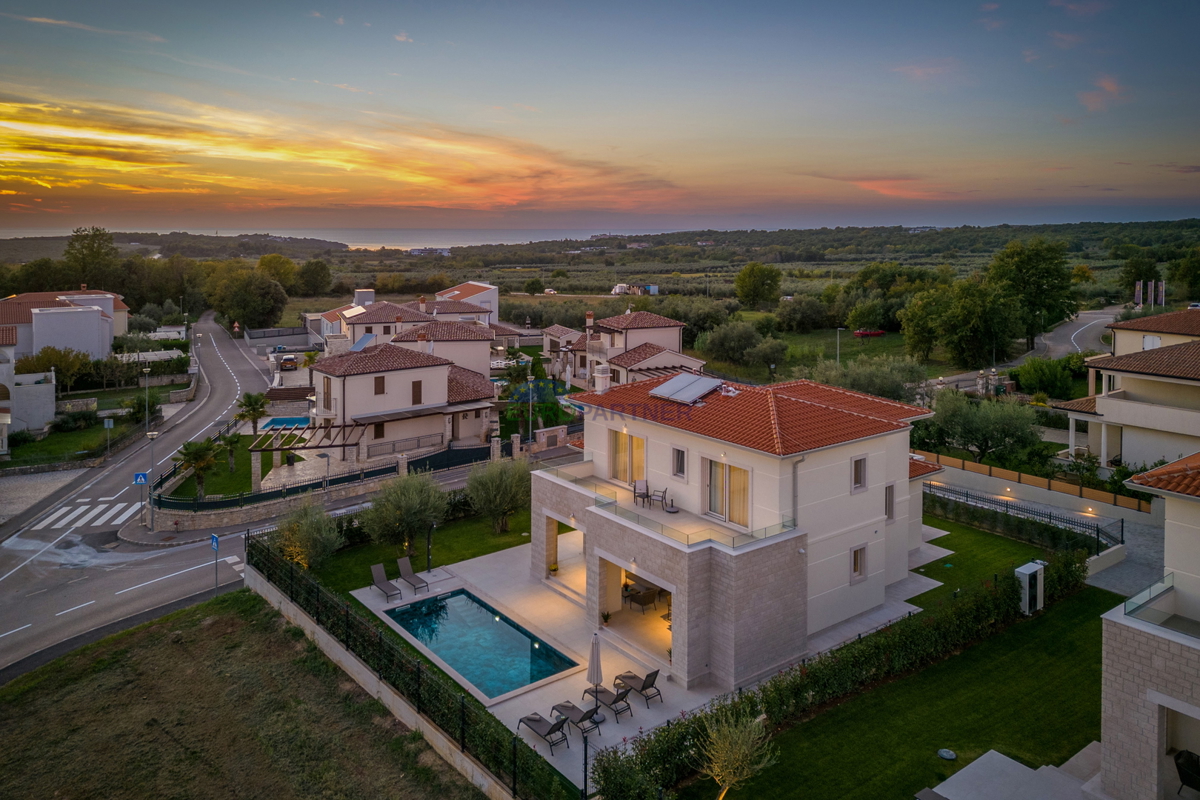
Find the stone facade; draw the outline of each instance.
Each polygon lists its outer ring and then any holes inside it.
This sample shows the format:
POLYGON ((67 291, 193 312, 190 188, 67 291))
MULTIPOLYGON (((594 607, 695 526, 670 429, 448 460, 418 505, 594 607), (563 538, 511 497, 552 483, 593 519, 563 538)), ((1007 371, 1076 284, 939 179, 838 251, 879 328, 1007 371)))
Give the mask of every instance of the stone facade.
MULTIPOLYGON (((1161 778, 1160 766, 1169 748, 1198 750, 1197 733, 1200 729, 1200 640, 1126 616, 1120 606, 1103 616, 1102 732, 1102 790, 1114 800, 1148 800, 1171 796, 1161 778)), ((1167 774, 1174 774, 1174 766, 1170 764, 1167 774)))

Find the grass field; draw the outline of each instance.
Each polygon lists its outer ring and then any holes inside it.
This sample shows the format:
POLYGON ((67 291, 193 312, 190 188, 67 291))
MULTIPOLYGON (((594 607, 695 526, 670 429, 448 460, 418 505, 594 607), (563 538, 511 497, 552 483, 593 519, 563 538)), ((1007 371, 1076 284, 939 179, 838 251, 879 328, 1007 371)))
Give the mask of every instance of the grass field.
MULTIPOLYGON (((76 399, 97 398, 97 411, 116 409, 121 406, 121 402, 131 397, 145 398, 146 388, 126 387, 125 388, 113 389, 82 393, 77 393, 62 399, 76 399)), ((189 383, 179 383, 150 388, 159 393, 160 401, 165 403, 169 392, 188 388, 189 383)))
MULTIPOLYGON (((493 532, 489 520, 475 517, 445 524, 435 531, 432 540, 432 564, 436 567, 469 559, 530 542, 530 511, 523 510, 509 518, 509 532, 498 535, 493 532)), ((351 591, 371 584, 370 566, 382 562, 390 580, 400 577, 395 558, 404 554, 394 545, 365 544, 343 550, 335 555, 314 575, 328 588, 348 596, 351 591)), ((420 541, 411 559, 414 570, 423 571, 426 564, 425 543, 420 541)))
POLYGON ((925 515, 924 524, 949 532, 945 535, 933 540, 932 544, 955 552, 951 555, 915 570, 919 574, 941 581, 943 585, 912 598, 908 602, 926 609, 951 601, 956 589, 967 589, 992 580, 997 573, 1005 573, 1035 558, 1043 558, 1048 554, 1042 548, 956 523, 925 515))
MULTIPOLYGON (((235 450, 235 470, 231 473, 228 468, 228 457, 223 453, 219 456, 217 466, 205 476, 205 496, 245 493, 252 491, 251 472, 251 457, 249 448, 255 437, 251 435, 240 435, 240 445, 235 450)), ((189 476, 171 492, 171 497, 192 498, 197 496, 195 476, 189 476)), ((273 466, 273 453, 263 452, 261 460, 261 477, 266 477, 273 466)), ((296 460, 301 462, 305 460, 297 453, 296 460)), ((289 437, 285 444, 290 442, 293 437, 289 437)))
MULTIPOLYGON (((728 799, 817 800, 911 798, 919 790, 936 785, 992 748, 1031 767, 1061 764, 1100 735, 1101 615, 1122 600, 1116 595, 1090 586, 1034 619, 1018 622, 1006 631, 925 670, 871 690, 794 727, 774 738, 780 753, 777 763, 745 786, 728 794, 728 799), (939 759, 937 749, 948 748, 959 754, 954 763, 939 759)), ((707 800, 718 796, 712 781, 696 781, 680 792, 681 800, 707 800)))
POLYGON ((288 800, 307 798, 401 797, 410 800, 480 798, 484 797, 347 676, 259 597, 243 589, 168 616, 71 653, 0 688, 0 768, 6 797, 136 798, 161 797, 202 799, 236 797, 288 800))
POLYGON ((40 441, 12 447, 11 456, 13 461, 30 460, 66 460, 82 452, 90 451, 104 446, 110 435, 113 440, 130 430, 132 423, 114 420, 114 427, 108 431, 100 424, 84 430, 61 433, 51 433, 40 441))

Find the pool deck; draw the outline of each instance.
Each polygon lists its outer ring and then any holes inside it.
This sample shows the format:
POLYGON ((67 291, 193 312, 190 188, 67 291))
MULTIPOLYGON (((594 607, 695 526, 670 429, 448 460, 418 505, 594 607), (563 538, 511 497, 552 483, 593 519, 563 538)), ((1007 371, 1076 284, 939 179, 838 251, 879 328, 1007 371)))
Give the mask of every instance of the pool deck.
MULTIPOLYGON (((536 712, 549 717, 552 705, 569 700, 583 707, 583 691, 587 688, 586 675, 587 657, 596 626, 587 622, 585 609, 565 594, 529 577, 530 545, 523 545, 433 570, 430 582, 430 596, 465 588, 578 663, 581 666, 489 701, 489 710, 514 731, 521 717, 536 712)), ((679 684, 659 677, 662 701, 654 700, 648 705, 639 695, 631 694, 632 715, 622 715, 618 724, 605 709, 606 721, 600 727, 599 735, 589 735, 589 749, 607 747, 677 717, 682 713, 702 707, 720 693, 709 689, 684 690, 679 684)), ((583 783, 583 755, 581 734, 571 727, 568 747, 558 745, 551 756, 545 742, 522 726, 519 734, 577 786, 583 783)), ((642 676, 659 666, 651 659, 634 657, 634 648, 620 649, 612 639, 601 636, 601 660, 605 686, 611 686, 614 676, 629 670, 642 676)), ((398 582, 405 594, 401 602, 386 603, 381 592, 369 586, 351 594, 387 621, 383 611, 427 597, 424 590, 416 597, 408 585, 398 582)), ((561 546, 575 544, 570 537, 583 539, 577 531, 561 535, 561 546)))

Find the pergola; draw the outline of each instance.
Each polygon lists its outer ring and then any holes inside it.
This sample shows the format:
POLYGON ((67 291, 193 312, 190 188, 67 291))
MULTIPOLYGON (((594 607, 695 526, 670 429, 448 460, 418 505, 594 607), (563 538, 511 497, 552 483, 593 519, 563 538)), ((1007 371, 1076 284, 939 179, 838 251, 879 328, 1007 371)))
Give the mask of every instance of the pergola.
POLYGON ((367 426, 361 424, 319 426, 310 423, 305 425, 282 426, 260 432, 250 446, 252 490, 257 491, 261 488, 261 461, 263 452, 273 453, 273 467, 281 466, 283 451, 330 449, 342 448, 342 461, 346 461, 346 447, 355 446, 356 461, 361 455, 358 447, 367 426), (284 444, 288 439, 295 439, 291 444, 284 444))

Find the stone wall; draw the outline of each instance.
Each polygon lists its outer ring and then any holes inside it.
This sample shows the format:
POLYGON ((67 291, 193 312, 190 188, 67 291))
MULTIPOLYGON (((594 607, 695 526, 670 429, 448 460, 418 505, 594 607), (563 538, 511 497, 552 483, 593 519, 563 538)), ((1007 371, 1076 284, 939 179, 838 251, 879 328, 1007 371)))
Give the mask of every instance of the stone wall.
POLYGON ((147 385, 154 387, 187 382, 191 381, 193 376, 186 374, 175 374, 173 375, 154 375, 146 376, 144 375, 139 377, 138 386, 144 389, 147 385))
POLYGON ((1172 710, 1200 720, 1200 640, 1126 617, 1121 606, 1103 615, 1103 659, 1101 711, 1102 789, 1114 800, 1149 800, 1164 797, 1164 787, 1160 778, 1159 763, 1168 748, 1168 711, 1172 710))
POLYGON ((98 404, 97 398, 78 398, 80 399, 64 400, 55 402, 55 410, 56 414, 60 414, 84 411, 96 411, 98 404))

